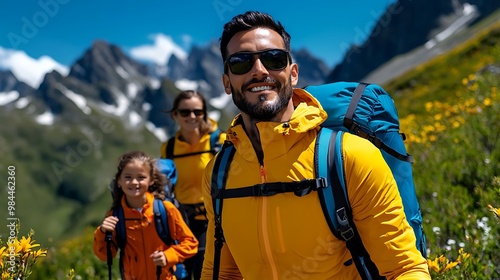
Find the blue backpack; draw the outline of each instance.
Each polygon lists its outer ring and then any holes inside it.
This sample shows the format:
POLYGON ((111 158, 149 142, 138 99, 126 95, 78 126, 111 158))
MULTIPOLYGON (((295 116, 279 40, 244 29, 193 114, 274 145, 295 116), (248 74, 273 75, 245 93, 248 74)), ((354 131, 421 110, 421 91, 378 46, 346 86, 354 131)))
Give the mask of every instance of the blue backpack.
POLYGON ((175 163, 172 159, 163 158, 157 159, 156 164, 160 172, 166 176, 168 180, 166 187, 165 185, 165 190, 167 194, 165 199, 171 202, 172 202, 178 209, 180 205, 178 202, 175 198, 174 193, 174 188, 177 182, 177 178, 178 176, 175 163))
POLYGON ((426 240, 422 225, 422 217, 413 182, 412 169, 413 157, 406 152, 404 142, 405 136, 399 132, 399 121, 393 100, 384 89, 377 85, 351 82, 338 82, 317 86, 309 86, 304 89, 312 94, 320 103, 328 114, 328 118, 323 124, 316 142, 314 163, 315 162, 316 178, 293 182, 283 182, 269 183, 229 190, 224 189, 227 175, 235 150, 233 145, 229 143, 224 145, 215 160, 212 173, 211 192, 214 211, 215 235, 215 247, 213 280, 218 278, 221 251, 224 241, 221 218, 223 199, 228 198, 251 196, 267 196, 285 192, 293 192, 298 196, 303 196, 314 190, 318 191, 321 205, 327 222, 332 232, 337 238, 344 240, 362 279, 386 279, 381 277, 364 246, 352 219, 352 213, 347 196, 342 157, 342 133, 349 132, 367 139, 380 149, 395 178, 403 202, 405 214, 416 235, 416 247, 426 258, 426 240))

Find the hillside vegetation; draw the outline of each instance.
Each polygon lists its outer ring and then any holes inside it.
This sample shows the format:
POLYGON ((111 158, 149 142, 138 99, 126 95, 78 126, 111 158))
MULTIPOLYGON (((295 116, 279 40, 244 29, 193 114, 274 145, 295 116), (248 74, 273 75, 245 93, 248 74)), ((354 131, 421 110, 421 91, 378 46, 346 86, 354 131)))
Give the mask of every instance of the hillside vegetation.
MULTIPOLYGON (((142 126, 135 129, 125 128, 121 119, 100 115, 86 118, 79 123, 70 123, 66 125, 43 126, 35 122, 32 116, 23 111, 8 110, 0 110, 0 118, 4 123, 0 128, 1 178, 5 178, 8 166, 14 167, 16 183, 14 217, 22 219, 23 227, 35 229, 38 241, 45 243, 65 239, 79 235, 84 228, 90 224, 95 225, 101 220, 110 203, 111 196, 107 188, 111 178, 114 174, 118 158, 124 151, 139 149, 155 155, 159 154, 160 141, 142 126)), ((7 205, 7 195, 1 194, 0 205, 7 205)), ((7 227, 1 227, 0 236, 8 236, 7 227)), ((7 213, 6 209, 1 209, 0 218, 5 221, 7 213)))
POLYGON ((408 137, 406 141, 409 152, 415 156, 414 178, 424 220, 424 228, 427 234, 430 257, 437 261, 432 263, 436 279, 498 279, 500 275, 500 256, 497 251, 500 246, 499 223, 489 211, 488 205, 500 206, 500 96, 498 90, 500 82, 500 23, 497 23, 468 42, 424 65, 420 66, 384 87, 393 94, 401 120, 401 127, 408 137), (470 254, 467 261, 462 260, 464 255, 470 254))
MULTIPOLYGON (((500 279, 500 234, 500 223, 494 216, 500 212, 491 213, 487 206, 500 207, 500 99, 498 90, 500 78, 500 24, 496 24, 459 47, 422 65, 384 86, 394 98, 401 120, 401 130, 406 134, 408 151, 415 157, 414 178, 423 215, 428 244, 428 257, 433 279, 500 279)), ((47 255, 36 267, 31 279, 65 279, 71 268, 79 279, 107 279, 106 264, 97 260, 92 253, 92 234, 95 224, 89 223, 85 231, 82 222, 78 228, 82 232, 80 236, 64 242, 41 242, 42 246, 49 249, 47 255)), ((104 151, 100 158, 112 158, 106 166, 92 166, 92 172, 77 175, 97 176, 100 185, 92 186, 87 195, 93 194, 98 195, 107 178, 117 151, 104 151)), ((30 200, 42 199, 36 188, 36 175, 30 180, 19 174, 19 184, 31 189, 30 200)), ((62 209, 55 206, 51 215, 44 220, 51 226, 63 225, 71 221, 57 221, 59 211, 68 211, 73 206, 67 202, 62 209)), ((36 162, 40 157, 25 147, 41 140, 32 139, 18 149, 14 155, 28 157, 36 162)), ((53 148, 64 148, 54 137, 49 140, 40 135, 47 142, 47 152, 53 148)), ((94 206, 101 212, 111 200, 103 198, 94 206)), ((85 220, 85 215, 73 217, 85 220)), ((114 267, 115 279, 119 270, 114 267)), ((117 142, 124 141, 119 138, 112 139, 117 142)), ((27 232, 27 228, 22 228, 21 233, 27 232)), ((36 229, 45 229, 40 224, 36 229)), ((154 151, 158 145, 150 148, 154 151)), ((30 203, 27 198, 23 203, 30 203)))

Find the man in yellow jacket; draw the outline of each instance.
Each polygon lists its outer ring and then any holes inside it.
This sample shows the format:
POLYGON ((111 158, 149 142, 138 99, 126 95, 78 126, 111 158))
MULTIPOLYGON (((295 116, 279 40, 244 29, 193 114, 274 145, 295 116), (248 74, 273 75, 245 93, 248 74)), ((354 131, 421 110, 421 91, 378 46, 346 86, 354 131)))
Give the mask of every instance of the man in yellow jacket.
MULTIPOLYGON (((220 44, 224 65, 223 83, 227 94, 231 94, 234 102, 241 112, 233 121, 227 134, 236 151, 230 166, 225 189, 235 189, 262 183, 299 181, 308 178, 315 178, 314 161, 314 148, 320 125, 328 116, 316 99, 304 90, 293 88, 298 82, 298 65, 292 62, 290 54, 290 37, 281 24, 267 14, 256 12, 248 12, 234 18, 225 25, 220 44)), ((221 218, 224 241, 220 258, 219 279, 318 279, 361 279, 344 242, 334 237, 324 217, 317 192, 313 192, 300 198, 291 192, 267 196, 255 196, 224 199, 221 218)), ((415 247, 416 237, 406 219, 396 183, 379 150, 366 140, 347 133, 343 136, 343 155, 348 197, 352 209, 353 219, 365 246, 381 275, 389 279, 430 279, 426 261, 415 247)), ((203 194, 209 222, 202 279, 212 279, 214 268, 214 212, 210 187, 213 165, 213 159, 204 171, 203 194)))

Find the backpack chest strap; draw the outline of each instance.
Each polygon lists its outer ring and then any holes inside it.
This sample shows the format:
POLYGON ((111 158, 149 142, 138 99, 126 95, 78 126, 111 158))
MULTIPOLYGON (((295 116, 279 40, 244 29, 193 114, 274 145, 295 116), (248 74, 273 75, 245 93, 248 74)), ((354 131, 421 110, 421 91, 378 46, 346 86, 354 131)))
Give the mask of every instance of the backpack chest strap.
POLYGON ((273 182, 258 184, 251 186, 241 188, 233 189, 221 189, 216 192, 216 197, 220 199, 231 198, 237 198, 255 196, 270 196, 281 193, 292 192, 297 196, 301 197, 310 193, 311 191, 326 187, 327 183, 325 178, 319 178, 315 179, 305 179, 300 181, 288 182, 273 182))

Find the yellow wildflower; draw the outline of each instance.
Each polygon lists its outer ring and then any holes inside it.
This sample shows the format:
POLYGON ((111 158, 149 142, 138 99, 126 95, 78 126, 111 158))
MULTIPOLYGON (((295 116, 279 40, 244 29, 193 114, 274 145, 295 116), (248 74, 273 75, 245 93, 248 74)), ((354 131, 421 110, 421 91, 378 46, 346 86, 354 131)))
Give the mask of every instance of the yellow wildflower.
POLYGON ((472 91, 476 91, 477 90, 479 86, 477 82, 475 82, 468 88, 472 91))
POLYGON ((443 263, 447 261, 447 259, 444 255, 440 255, 438 259, 439 261, 439 262, 443 263))
POLYGON ((459 255, 457 259, 457 262, 462 263, 467 259, 470 257, 470 253, 465 253, 463 248, 460 248, 459 251, 459 255))
POLYGON ((428 112, 432 109, 433 105, 433 103, 431 102, 426 102, 425 105, 426 111, 428 111, 428 112))
POLYGON ((37 244, 33 244, 34 240, 31 240, 31 235, 27 237, 27 238, 23 236, 19 242, 18 249, 15 251, 19 252, 26 253, 31 251, 31 248, 38 247, 41 245, 37 244))
POLYGON ((11 273, 7 270, 5 271, 3 271, 1 277, 2 280, 12 279, 12 277, 11 273))
POLYGON ((485 100, 483 102, 484 105, 487 106, 491 106, 492 104, 492 102, 490 98, 485 98, 485 100))
POLYGON ((468 80, 467 78, 463 78, 462 81, 462 83, 465 87, 467 85, 469 81, 468 80))
POLYGON ((3 246, 1 247, 0 248, 0 259, 4 257, 8 256, 8 254, 6 250, 7 248, 7 246, 3 246))
POLYGON ((43 257, 45 257, 47 254, 47 250, 43 249, 39 249, 39 250, 33 252, 32 254, 34 258, 43 257))
POLYGON ((427 132, 431 132, 435 131, 435 127, 431 125, 426 125, 423 127, 423 131, 427 132))
POLYGON ((494 214, 496 218, 500 219, 500 209, 496 208, 492 207, 494 206, 488 205, 489 210, 494 214))
POLYGON ((452 262, 448 263, 444 269, 441 271, 444 272, 458 265, 458 262, 452 262))
POLYGON ((436 259, 432 260, 429 259, 427 260, 429 269, 434 270, 432 271, 439 272, 440 270, 440 268, 437 257, 436 259))

